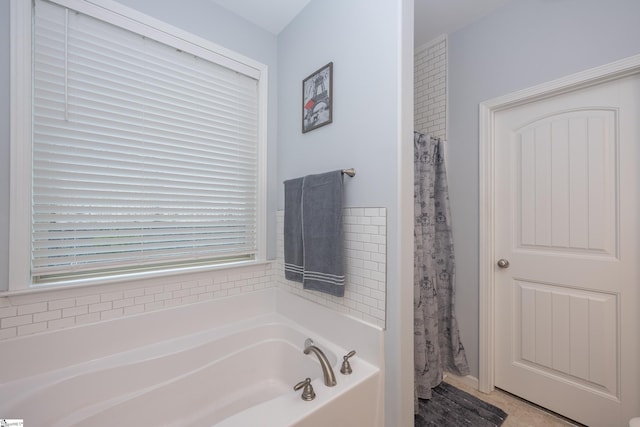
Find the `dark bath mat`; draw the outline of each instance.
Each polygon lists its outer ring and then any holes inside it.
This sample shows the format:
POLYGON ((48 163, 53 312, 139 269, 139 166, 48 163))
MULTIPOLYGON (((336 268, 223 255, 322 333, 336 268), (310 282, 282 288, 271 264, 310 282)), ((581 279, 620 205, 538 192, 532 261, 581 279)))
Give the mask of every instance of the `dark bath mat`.
POLYGON ((428 400, 419 399, 419 412, 415 416, 415 427, 494 427, 501 426, 508 415, 502 410, 444 382, 433 389, 433 397, 428 400))

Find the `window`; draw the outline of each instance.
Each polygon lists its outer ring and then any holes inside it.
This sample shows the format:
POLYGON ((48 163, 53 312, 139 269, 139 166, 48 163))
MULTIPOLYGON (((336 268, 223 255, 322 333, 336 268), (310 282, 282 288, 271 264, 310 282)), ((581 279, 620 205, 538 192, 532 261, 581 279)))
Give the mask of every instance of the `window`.
POLYGON ((13 36, 12 77, 12 101, 21 116, 12 122, 12 185, 11 241, 29 252, 29 266, 15 254, 10 280, 11 289, 50 284, 93 282, 126 275, 197 269, 261 259, 264 190, 263 141, 265 68, 202 40, 113 3, 76 0, 36 0, 32 7, 19 0, 12 2, 12 22, 23 20, 22 35, 27 38, 25 16, 33 26, 29 47, 33 61, 20 60, 18 36, 13 36), (28 103, 19 95, 28 93, 28 103))

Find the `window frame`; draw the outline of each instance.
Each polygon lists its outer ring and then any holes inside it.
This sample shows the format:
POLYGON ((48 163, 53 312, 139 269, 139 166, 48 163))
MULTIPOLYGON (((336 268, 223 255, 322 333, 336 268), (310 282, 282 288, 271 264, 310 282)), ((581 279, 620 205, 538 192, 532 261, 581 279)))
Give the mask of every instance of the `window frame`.
POLYGON ((31 276, 32 148, 32 21, 33 7, 31 1, 11 0, 10 5, 10 127, 10 182, 9 285, 8 292, 22 292, 35 289, 52 289, 65 286, 90 285, 219 269, 266 262, 266 211, 267 179, 266 156, 268 73, 267 66, 230 50, 111 0, 46 0, 66 7, 216 63, 256 79, 258 86, 258 166, 256 255, 255 260, 190 267, 172 267, 150 271, 118 274, 108 276, 66 280, 53 283, 34 284, 31 276))

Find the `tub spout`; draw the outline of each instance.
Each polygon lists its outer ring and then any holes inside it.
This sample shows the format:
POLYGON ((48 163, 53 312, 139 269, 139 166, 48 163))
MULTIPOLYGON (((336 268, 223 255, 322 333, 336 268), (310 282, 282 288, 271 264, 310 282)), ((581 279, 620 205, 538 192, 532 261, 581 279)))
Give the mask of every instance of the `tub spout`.
POLYGON ((324 352, 314 345, 312 340, 308 338, 305 342, 304 349, 304 353, 308 354, 312 351, 318 358, 323 372, 324 382, 325 385, 331 387, 336 385, 336 380, 335 375, 331 366, 324 352))

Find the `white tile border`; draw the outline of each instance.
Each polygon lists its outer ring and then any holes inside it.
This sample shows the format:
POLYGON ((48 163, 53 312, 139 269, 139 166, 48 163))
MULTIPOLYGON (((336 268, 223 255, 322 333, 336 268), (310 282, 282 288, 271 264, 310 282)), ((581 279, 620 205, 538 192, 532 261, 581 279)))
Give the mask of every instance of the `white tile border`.
POLYGON ((191 275, 169 277, 162 279, 139 281, 74 289, 62 289, 39 293, 0 297, 0 340, 46 331, 105 321, 112 319, 179 306, 262 289, 275 286, 273 262, 258 265, 191 275))

